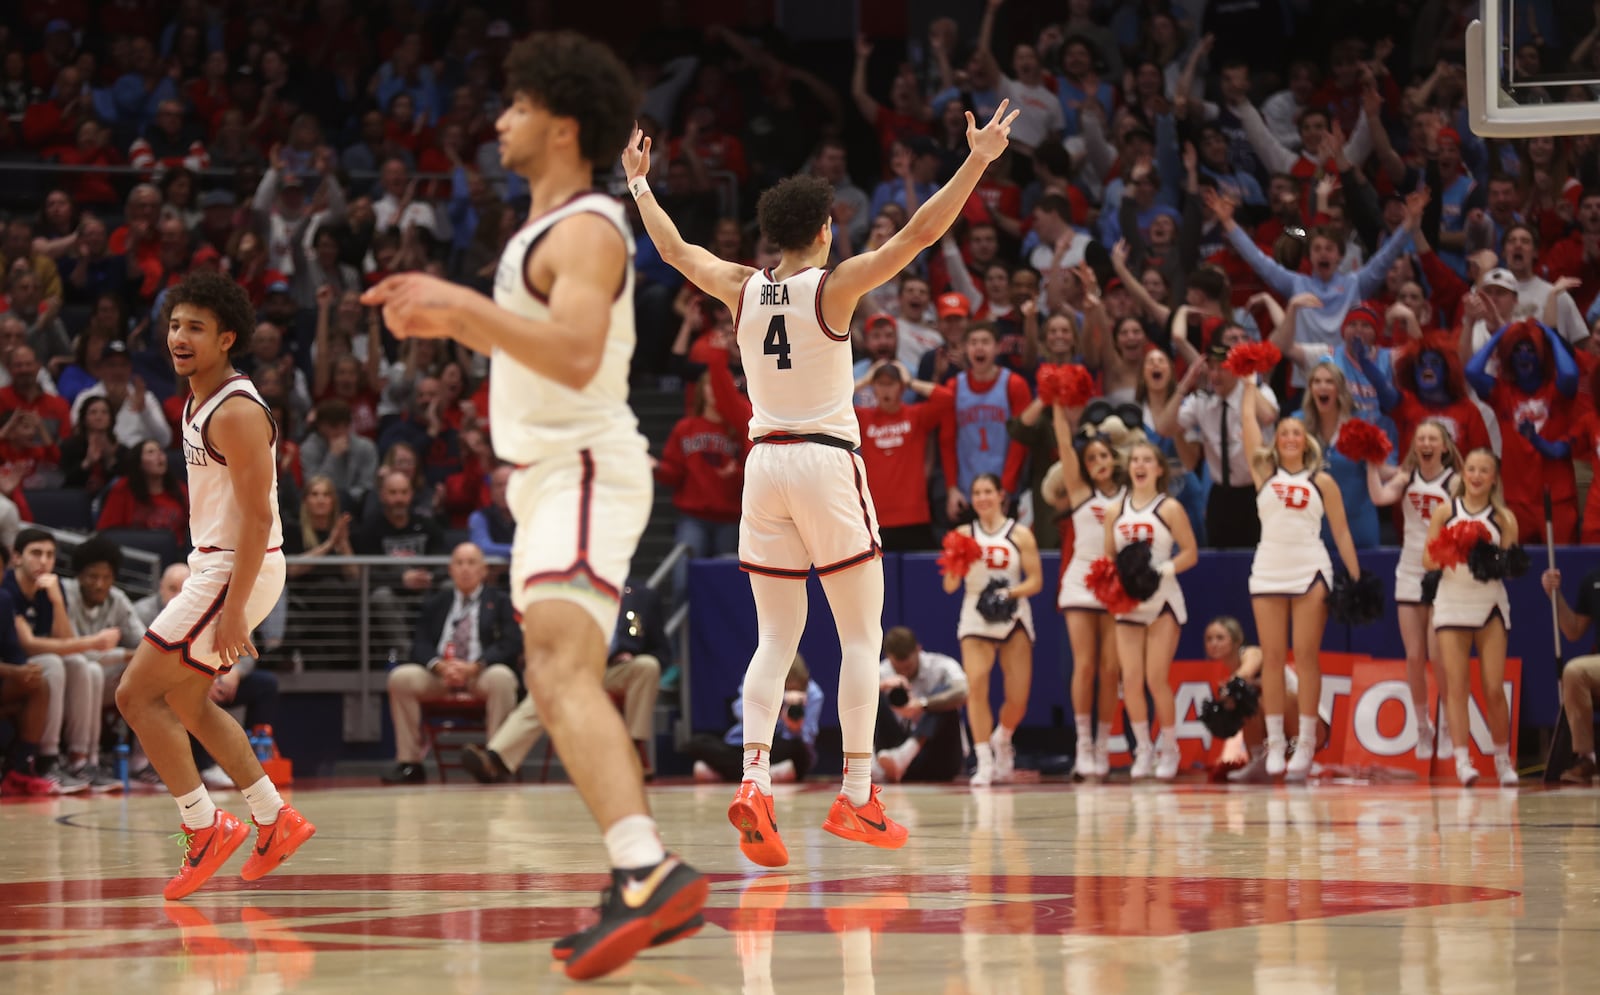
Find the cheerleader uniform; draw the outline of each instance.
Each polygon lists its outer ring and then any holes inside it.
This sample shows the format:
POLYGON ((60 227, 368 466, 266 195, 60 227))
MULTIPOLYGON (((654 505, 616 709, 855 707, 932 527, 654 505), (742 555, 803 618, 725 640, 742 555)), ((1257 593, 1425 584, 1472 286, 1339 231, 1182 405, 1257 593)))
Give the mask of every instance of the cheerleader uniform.
POLYGON ((1248 585, 1250 596, 1274 596, 1297 597, 1308 593, 1319 580, 1331 591, 1332 581, 1331 559, 1321 538, 1324 509, 1322 495, 1314 480, 1314 470, 1306 469, 1294 474, 1279 468, 1258 491, 1256 504, 1261 528, 1261 536, 1253 561, 1248 585))
MULTIPOLYGON (((1147 541, 1151 544, 1151 565, 1154 569, 1171 560, 1175 540, 1170 530, 1158 513, 1163 502, 1171 499, 1162 493, 1143 509, 1135 509, 1130 496, 1123 499, 1114 530, 1116 550, 1120 551, 1134 542, 1147 541)), ((1149 626, 1163 613, 1170 613, 1181 626, 1187 621, 1186 606, 1182 590, 1174 574, 1163 577, 1156 593, 1129 613, 1115 615, 1118 624, 1149 626)))
POLYGON ((1087 578, 1091 565, 1105 553, 1105 520, 1123 501, 1127 489, 1121 489, 1110 495, 1104 495, 1096 488, 1091 488, 1092 495, 1069 512, 1074 536, 1071 556, 1059 587, 1058 608, 1065 612, 1073 610, 1104 612, 1104 606, 1096 599, 1087 586, 1087 578))
POLYGON ((1022 583, 1021 553, 1010 536, 1016 525, 1015 520, 1007 518, 994 533, 985 532, 980 522, 974 521, 968 528, 982 550, 983 556, 966 575, 964 596, 958 622, 957 639, 972 637, 1004 643, 1020 626, 1031 642, 1035 636, 1029 598, 1019 598, 1015 616, 1000 623, 990 622, 977 611, 978 598, 992 579, 998 577, 1004 580, 1010 589, 1022 583))
MULTIPOLYGON (((1510 628, 1509 604, 1503 580, 1484 582, 1476 580, 1465 563, 1443 570, 1435 599, 1432 620, 1434 630, 1480 630, 1497 612, 1508 632, 1510 628)), ((1452 513, 1445 526, 1465 521, 1479 521, 1487 527, 1492 542, 1499 543, 1502 535, 1493 506, 1489 505, 1477 514, 1468 514, 1460 497, 1452 500, 1452 513)))
POLYGON ((1432 482, 1423 477, 1420 469, 1414 469, 1402 497, 1403 543, 1395 577, 1395 600, 1397 604, 1422 605, 1423 555, 1434 511, 1440 505, 1450 502, 1450 489, 1456 471, 1445 467, 1432 482))

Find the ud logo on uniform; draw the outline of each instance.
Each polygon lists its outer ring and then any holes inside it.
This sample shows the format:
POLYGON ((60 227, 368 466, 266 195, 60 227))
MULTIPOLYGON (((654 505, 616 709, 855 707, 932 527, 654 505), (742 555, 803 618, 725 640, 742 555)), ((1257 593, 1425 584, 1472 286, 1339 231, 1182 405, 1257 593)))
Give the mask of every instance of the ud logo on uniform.
POLYGON ((1292 510, 1298 510, 1306 508, 1309 504, 1310 490, 1303 485, 1274 483, 1272 489, 1286 507, 1292 510))

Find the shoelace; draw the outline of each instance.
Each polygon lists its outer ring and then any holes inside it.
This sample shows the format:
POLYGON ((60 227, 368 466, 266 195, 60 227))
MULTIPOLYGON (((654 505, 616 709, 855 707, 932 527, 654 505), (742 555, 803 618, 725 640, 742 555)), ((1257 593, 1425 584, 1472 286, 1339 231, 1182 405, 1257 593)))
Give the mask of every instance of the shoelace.
POLYGON ((175 834, 170 834, 168 838, 182 847, 185 855, 184 859, 180 866, 187 866, 187 856, 196 832, 197 831, 186 828, 182 831, 175 834))

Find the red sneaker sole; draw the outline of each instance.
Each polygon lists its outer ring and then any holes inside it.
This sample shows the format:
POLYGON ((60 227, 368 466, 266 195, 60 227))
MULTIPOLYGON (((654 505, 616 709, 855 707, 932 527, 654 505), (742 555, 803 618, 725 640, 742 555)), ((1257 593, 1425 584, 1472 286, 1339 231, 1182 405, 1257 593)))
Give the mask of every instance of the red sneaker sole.
POLYGON ((737 799, 728 810, 729 821, 740 833, 739 849, 751 861, 761 866, 774 868, 786 866, 789 861, 788 851, 775 828, 762 829, 763 815, 751 804, 737 799), (761 832, 764 839, 758 840, 753 837, 756 832, 761 832))
POLYGON ((309 822, 305 822, 291 833, 284 844, 274 852, 258 858, 254 853, 241 871, 242 880, 255 881, 281 866, 298 848, 315 835, 316 827, 309 822))
MULTIPOLYGON (((668 945, 692 937, 700 932, 705 927, 704 919, 691 925, 684 925, 668 931, 671 935, 658 934, 651 939, 648 948, 655 948, 668 945)), ((572 951, 571 947, 561 948, 552 947, 552 955, 554 960, 564 962, 570 959, 572 951)))
POLYGON ((182 880, 175 879, 167 885, 163 892, 164 898, 168 900, 179 900, 191 894, 205 884, 231 857, 249 836, 248 827, 240 822, 235 833, 220 840, 212 858, 204 862, 200 868, 193 868, 195 873, 182 880))
POLYGON ((625 965, 650 944, 655 936, 681 925, 701 911, 709 895, 709 883, 703 878, 699 878, 675 894, 656 912, 648 918, 638 920, 611 933, 605 940, 586 951, 583 956, 566 960, 565 972, 571 980, 587 980, 603 976, 625 965))

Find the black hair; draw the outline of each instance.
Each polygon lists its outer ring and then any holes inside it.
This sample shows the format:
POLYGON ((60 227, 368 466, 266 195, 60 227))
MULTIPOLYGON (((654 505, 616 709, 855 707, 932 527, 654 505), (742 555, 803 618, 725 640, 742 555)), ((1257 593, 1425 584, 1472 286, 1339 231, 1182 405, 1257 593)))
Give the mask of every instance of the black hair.
POLYGON ((219 335, 231 331, 237 337, 229 350, 230 357, 242 354, 247 350, 255 322, 255 312, 248 295, 242 286, 230 278, 219 273, 196 271, 185 276, 179 284, 167 291, 157 334, 165 334, 176 306, 186 304, 211 311, 217 319, 219 335))
POLYGON ((39 528, 25 528, 18 532, 13 543, 13 549, 15 553, 20 554, 29 546, 38 542, 47 542, 54 546, 56 541, 51 533, 39 528))
POLYGON ((1212 300, 1221 301, 1228 295, 1228 283, 1225 273, 1213 266, 1205 265, 1198 268, 1188 276, 1186 283, 1188 287, 1199 290, 1212 300))
POLYGON ((99 535, 93 535, 80 544, 72 553, 72 566, 75 574, 81 574, 89 567, 95 564, 104 563, 109 565, 114 576, 119 572, 123 561, 123 554, 120 546, 109 538, 99 535))
POLYGON ((757 203, 758 222, 762 234, 784 251, 799 251, 811 245, 830 216, 834 195, 832 185, 820 177, 801 175, 786 178, 763 192, 757 203))
POLYGON ((507 88, 510 93, 526 97, 556 117, 571 118, 579 127, 579 155, 592 166, 610 165, 626 144, 634 123, 638 96, 629 71, 610 47, 572 31, 537 32, 510 48, 504 63, 507 88))

